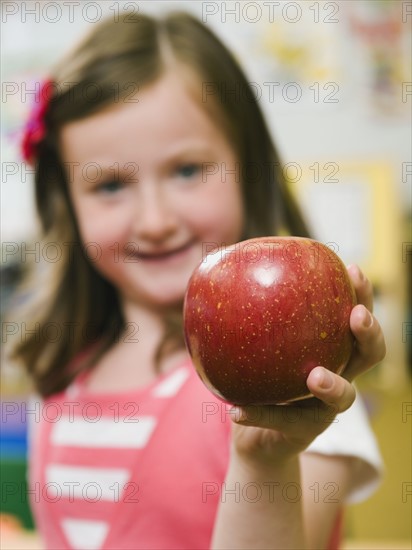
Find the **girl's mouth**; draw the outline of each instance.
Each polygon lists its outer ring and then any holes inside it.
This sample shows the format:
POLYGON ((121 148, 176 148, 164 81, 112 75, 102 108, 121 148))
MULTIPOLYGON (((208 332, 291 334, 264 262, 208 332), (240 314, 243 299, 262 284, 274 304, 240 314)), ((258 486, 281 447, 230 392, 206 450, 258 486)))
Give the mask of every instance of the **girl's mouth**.
POLYGON ((186 253, 194 244, 194 240, 193 240, 179 247, 172 249, 168 250, 164 250, 157 252, 136 252, 135 256, 139 261, 150 262, 158 262, 165 261, 171 259, 178 258, 186 253))

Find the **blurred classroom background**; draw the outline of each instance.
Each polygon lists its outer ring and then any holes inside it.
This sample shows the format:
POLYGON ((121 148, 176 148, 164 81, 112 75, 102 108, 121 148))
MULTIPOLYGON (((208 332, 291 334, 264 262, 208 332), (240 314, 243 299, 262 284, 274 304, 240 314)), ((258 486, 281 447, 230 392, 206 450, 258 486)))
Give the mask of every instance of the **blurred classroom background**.
MULTIPOLYGON (((412 291, 411 185, 412 181, 411 137, 412 99, 411 52, 412 3, 394 0, 243 2, 125 2, 110 0, 103 2, 50 2, 2 2, 2 62, 1 145, 2 162, 1 209, 1 294, 2 344, 6 343, 8 334, 3 322, 10 297, 24 267, 24 251, 32 250, 37 228, 33 205, 32 174, 19 157, 18 144, 24 120, 33 102, 33 91, 47 74, 48 68, 80 35, 107 14, 113 17, 127 9, 158 14, 175 8, 192 11, 215 30, 234 52, 249 76, 279 147, 289 183, 309 214, 309 221, 315 238, 331 245, 346 263, 358 263, 376 286, 376 313, 386 333, 388 352, 383 363, 359 379, 358 388, 365 400, 386 466, 386 475, 378 491, 366 502, 349 507, 346 513, 344 549, 411 549, 412 457, 412 399, 411 395, 412 291)), ((25 416, 12 413, 23 410, 30 391, 23 375, 3 358, 1 376, 2 417, 1 432, 1 506, 2 548, 39 548, 25 492, 27 436, 25 416)))

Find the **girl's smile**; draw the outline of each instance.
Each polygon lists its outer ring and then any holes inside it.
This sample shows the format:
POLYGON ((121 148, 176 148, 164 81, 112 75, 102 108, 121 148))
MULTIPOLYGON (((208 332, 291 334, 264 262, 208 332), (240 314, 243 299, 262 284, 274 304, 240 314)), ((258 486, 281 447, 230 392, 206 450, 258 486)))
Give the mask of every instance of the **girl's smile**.
POLYGON ((119 104, 88 117, 65 125, 60 133, 63 160, 74 167, 69 184, 71 196, 83 243, 97 243, 102 254, 95 262, 96 268, 117 287, 124 298, 151 305, 167 305, 182 299, 190 275, 208 248, 235 242, 241 238, 243 223, 243 207, 235 153, 223 133, 197 101, 190 94, 183 80, 167 72, 162 78, 142 90, 133 102, 119 104), (206 166, 213 166, 214 170, 204 170, 206 166))
POLYGON ((192 248, 195 244, 194 240, 186 243, 181 246, 170 249, 159 250, 155 249, 150 251, 140 251, 140 250, 135 253, 136 260, 142 261, 146 263, 153 262, 161 264, 169 263, 178 260, 178 261, 187 254, 189 253, 192 248))

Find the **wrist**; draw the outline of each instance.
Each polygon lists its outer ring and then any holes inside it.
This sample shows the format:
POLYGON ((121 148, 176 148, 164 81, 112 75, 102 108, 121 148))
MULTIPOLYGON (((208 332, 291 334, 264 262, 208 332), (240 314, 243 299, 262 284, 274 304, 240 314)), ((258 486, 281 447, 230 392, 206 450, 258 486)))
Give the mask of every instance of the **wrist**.
POLYGON ((289 478, 291 482, 300 478, 300 466, 299 455, 296 454, 287 456, 274 453, 256 452, 247 452, 239 451, 233 444, 230 457, 229 468, 243 478, 258 479, 266 480, 270 478, 279 477, 284 479, 289 478))

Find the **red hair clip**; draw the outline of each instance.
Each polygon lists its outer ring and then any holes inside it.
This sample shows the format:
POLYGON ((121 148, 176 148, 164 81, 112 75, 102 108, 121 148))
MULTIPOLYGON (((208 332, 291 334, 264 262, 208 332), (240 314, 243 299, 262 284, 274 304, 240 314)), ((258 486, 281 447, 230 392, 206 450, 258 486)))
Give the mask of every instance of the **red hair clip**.
POLYGON ((44 138, 46 134, 45 116, 48 110, 50 103, 52 94, 46 89, 53 85, 53 81, 49 79, 42 83, 38 92, 35 97, 35 101, 30 112, 27 122, 25 126, 23 136, 21 142, 21 151, 23 159, 29 164, 33 165, 37 152, 38 146, 44 138))

